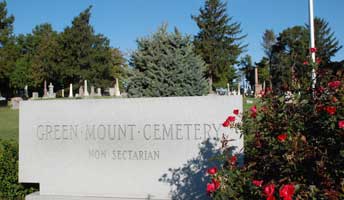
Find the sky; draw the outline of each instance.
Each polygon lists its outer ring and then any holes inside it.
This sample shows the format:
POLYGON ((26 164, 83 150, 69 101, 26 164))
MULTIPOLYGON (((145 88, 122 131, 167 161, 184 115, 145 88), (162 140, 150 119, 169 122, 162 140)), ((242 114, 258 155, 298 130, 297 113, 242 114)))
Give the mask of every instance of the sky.
MULTIPOLYGON (((200 7, 204 6, 204 0, 7 0, 8 7, 8 13, 15 16, 14 29, 15 34, 23 34, 30 33, 36 25, 44 23, 50 23, 56 31, 62 31, 65 27, 70 26, 73 18, 92 4, 92 11, 91 21, 96 33, 100 33, 108 37, 112 47, 120 48, 123 53, 127 56, 137 48, 136 40, 141 37, 147 36, 155 32, 160 25, 167 22, 171 31, 175 27, 185 34, 195 35, 199 30, 195 22, 191 19, 191 15, 198 15, 200 7)), ((227 0, 227 9, 228 15, 232 17, 233 21, 241 23, 243 33, 248 35, 243 42, 249 45, 245 54, 250 54, 255 62, 259 61, 263 55, 263 51, 261 45, 263 32, 267 29, 273 29, 276 34, 286 28, 297 25, 303 25, 308 22, 308 0, 227 0)), ((314 0, 315 9, 314 11, 316 16, 324 18, 330 25, 341 45, 344 45, 344 0, 314 0)), ((341 49, 333 60, 344 60, 344 49, 341 49)))

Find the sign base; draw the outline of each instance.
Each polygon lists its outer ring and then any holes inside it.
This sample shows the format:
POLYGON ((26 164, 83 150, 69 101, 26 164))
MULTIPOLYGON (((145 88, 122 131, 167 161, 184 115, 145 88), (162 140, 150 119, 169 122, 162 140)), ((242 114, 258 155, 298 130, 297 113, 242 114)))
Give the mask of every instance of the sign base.
POLYGON ((145 198, 129 198, 111 197, 103 197, 77 196, 69 196, 51 195, 40 195, 40 193, 39 192, 35 192, 30 194, 25 197, 25 200, 145 200, 149 199, 150 200, 168 200, 166 199, 157 199, 149 197, 145 198))

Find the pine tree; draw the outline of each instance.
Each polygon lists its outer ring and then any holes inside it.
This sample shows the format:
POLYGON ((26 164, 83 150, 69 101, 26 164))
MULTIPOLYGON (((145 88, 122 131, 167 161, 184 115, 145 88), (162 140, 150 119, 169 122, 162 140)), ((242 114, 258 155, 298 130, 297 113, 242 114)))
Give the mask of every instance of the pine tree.
POLYGON ((8 16, 6 7, 7 5, 5 1, 0 2, 0 94, 7 97, 11 95, 10 82, 10 76, 15 68, 15 64, 16 60, 19 55, 19 51, 15 44, 15 38, 13 34, 13 28, 14 16, 8 16))
MULTIPOLYGON (((321 18, 316 17, 314 20, 315 32, 315 40, 316 46, 318 50, 316 54, 317 58, 321 60, 321 63, 326 65, 327 64, 331 62, 331 57, 335 56, 335 55, 342 47, 339 43, 338 39, 335 36, 335 34, 331 29, 328 22, 321 18)), ((309 25, 305 25, 307 29, 308 31, 309 29, 309 25)))
POLYGON ((72 22, 72 26, 66 28, 59 38, 59 45, 61 45, 61 50, 58 55, 59 59, 59 68, 61 75, 63 85, 66 86, 70 83, 78 84, 82 82, 82 80, 88 80, 93 85, 97 87, 108 87, 113 80, 111 76, 112 58, 112 54, 108 38, 100 34, 95 34, 92 25, 90 24, 91 6, 79 14, 79 16, 75 17, 72 22))
POLYGON ((192 18, 197 24, 200 30, 200 31, 195 37, 194 43, 196 48, 196 52, 201 55, 207 66, 207 71, 206 76, 208 80, 211 91, 215 87, 225 87, 227 83, 231 83, 236 77, 234 65, 238 63, 238 58, 246 46, 241 43, 241 40, 246 37, 244 35, 243 37, 240 23, 232 22, 232 18, 227 15, 226 3, 223 3, 219 0, 206 0, 204 8, 200 8, 200 14, 197 16, 192 16, 192 18))
POLYGON ((189 36, 184 36, 176 29, 171 33, 167 33, 167 25, 163 25, 158 31, 151 36, 146 38, 142 38, 137 41, 138 45, 137 51, 132 54, 130 63, 135 71, 135 75, 128 84, 128 95, 133 97, 148 96, 158 97, 159 96, 187 96, 204 95, 207 91, 207 85, 206 81, 203 77, 205 68, 205 65, 200 56, 196 55, 194 52, 194 47, 189 36))

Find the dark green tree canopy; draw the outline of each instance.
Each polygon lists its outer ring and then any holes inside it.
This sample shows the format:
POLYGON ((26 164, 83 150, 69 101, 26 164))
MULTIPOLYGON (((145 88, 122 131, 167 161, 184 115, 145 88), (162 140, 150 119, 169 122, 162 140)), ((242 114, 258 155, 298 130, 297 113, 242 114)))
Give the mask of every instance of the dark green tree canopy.
POLYGON ((194 53, 194 47, 189 36, 184 36, 176 29, 171 33, 167 33, 167 25, 163 25, 151 37, 142 38, 137 41, 138 45, 138 49, 131 55, 130 65, 135 69, 135 75, 128 84, 128 95, 133 97, 146 96, 151 96, 155 97, 162 96, 187 96, 204 95, 207 91, 207 83, 203 77, 205 68, 205 65, 201 57, 194 53))
MULTIPOLYGON (((275 44, 272 48, 271 67, 270 71, 272 78, 272 84, 276 89, 287 88, 291 90, 298 89, 302 87, 308 87, 311 79, 311 74, 312 66, 304 63, 311 63, 309 48, 309 29, 308 24, 304 26, 296 26, 283 30, 279 35, 275 44)), ((334 36, 334 34, 329 27, 328 23, 324 20, 319 18, 315 18, 315 30, 316 46, 318 50, 316 54, 317 60, 321 61, 319 66, 320 68, 327 67, 331 67, 331 59, 342 47, 334 36)))
POLYGON ((7 3, 3 0, 0 4, 0 94, 4 96, 9 96, 13 93, 11 92, 10 77, 11 73, 15 70, 15 64, 16 60, 20 53, 17 48, 15 44, 15 38, 13 34, 13 30, 14 16, 8 16, 6 5, 7 7, 7 3))
MULTIPOLYGON (((318 50, 316 54, 317 57, 321 59, 322 64, 327 64, 331 62, 331 58, 342 48, 342 45, 340 45, 338 40, 335 36, 335 34, 331 29, 328 22, 321 18, 317 17, 314 19, 315 33, 315 40, 316 46, 318 50)), ((309 31, 309 25, 307 24, 305 26, 309 31)))
POLYGON ((114 78, 111 75, 112 61, 112 49, 110 48, 109 39, 100 34, 95 34, 93 27, 90 23, 91 6, 79 14, 79 16, 75 17, 72 22, 72 26, 65 28, 64 32, 62 32, 59 38, 60 52, 58 56, 59 58, 59 68, 61 75, 61 85, 66 86, 73 82, 74 84, 81 83, 82 80, 88 80, 91 85, 95 85, 97 87, 109 87, 114 78))
POLYGON ((195 36, 194 43, 198 54, 202 56, 207 65, 207 71, 206 76, 208 79, 210 87, 212 87, 212 83, 214 82, 215 87, 225 87, 227 83, 231 83, 236 77, 234 65, 239 63, 237 59, 247 45, 243 45, 241 41, 246 37, 242 35, 242 31, 240 23, 232 22, 232 18, 227 15, 226 3, 224 3, 219 0, 206 0, 204 8, 200 8, 198 16, 192 16, 192 18, 197 24, 200 30, 198 34, 195 36))

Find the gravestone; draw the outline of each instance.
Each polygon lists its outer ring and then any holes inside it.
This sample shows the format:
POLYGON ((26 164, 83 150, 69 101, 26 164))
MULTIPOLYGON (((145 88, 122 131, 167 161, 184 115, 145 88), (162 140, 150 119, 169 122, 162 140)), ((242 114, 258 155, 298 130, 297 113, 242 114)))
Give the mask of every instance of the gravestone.
MULTIPOLYGON (((19 183, 40 183, 40 192, 27 196, 28 200, 57 200, 73 199, 77 200, 147 199, 189 199, 203 199, 207 196, 205 192, 206 182, 205 183, 206 170, 210 165, 206 164, 220 147, 218 140, 224 135, 228 137, 230 144, 235 147, 234 152, 239 153, 243 151, 243 140, 237 130, 222 126, 223 121, 236 109, 242 110, 242 96, 212 96, 198 97, 137 98, 100 99, 102 100, 88 99, 77 101, 73 100, 29 101, 20 103, 19 166, 19 183), (180 187, 190 188, 189 183, 199 187, 201 191, 180 190, 180 187), (190 165, 188 173, 184 173, 185 167, 190 165), (183 168, 177 176, 170 174, 176 172, 183 168), (175 177, 171 183, 169 176, 175 177), (175 182, 179 182, 177 191, 175 182), (188 197, 184 195, 202 195, 188 197)), ((240 122, 241 118, 237 115, 236 122, 240 122)))
POLYGON ((70 84, 69 93, 69 98, 73 98, 73 86, 74 85, 70 84))
POLYGON ((116 92, 116 89, 114 88, 109 88, 109 94, 111 97, 115 96, 116 92))
POLYGON ((47 83, 45 79, 44 81, 44 85, 43 94, 43 98, 48 98, 47 85, 47 83))
POLYGON ((52 83, 50 83, 48 87, 49 87, 48 97, 51 98, 56 98, 56 93, 54 93, 54 87, 52 83))
POLYGON ((91 86, 91 89, 90 96, 93 97, 95 96, 95 90, 94 86, 91 86))
POLYGON ((78 97, 84 97, 84 93, 83 86, 80 86, 79 89, 78 97))
POLYGON ((28 87, 28 85, 25 85, 24 89, 25 93, 24 94, 26 98, 29 98, 28 87))
POLYGON ((20 97, 14 97, 12 98, 11 99, 12 109, 19 109, 20 102, 24 100, 20 97))
POLYGON ((87 83, 87 80, 84 80, 84 93, 83 93, 85 97, 88 97, 89 95, 87 83))
POLYGON ((119 83, 118 78, 116 78, 115 91, 115 96, 117 97, 121 96, 120 90, 119 87, 119 83))
POLYGON ((38 99, 39 99, 39 93, 37 92, 32 92, 32 98, 33 100, 38 99))
POLYGON ((97 96, 102 96, 101 92, 101 88, 97 88, 97 96))

